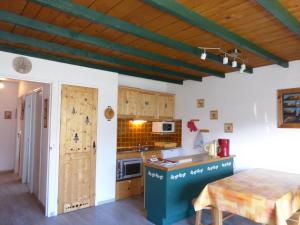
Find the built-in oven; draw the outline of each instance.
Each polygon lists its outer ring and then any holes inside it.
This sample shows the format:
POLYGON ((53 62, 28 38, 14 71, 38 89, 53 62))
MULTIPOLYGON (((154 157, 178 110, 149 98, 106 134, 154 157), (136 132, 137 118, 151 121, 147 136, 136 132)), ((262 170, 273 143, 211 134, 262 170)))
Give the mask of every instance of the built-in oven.
POLYGON ((143 166, 143 159, 141 158, 132 158, 128 159, 123 159, 117 160, 116 179, 118 180, 122 180, 131 178, 138 177, 142 176, 143 166))

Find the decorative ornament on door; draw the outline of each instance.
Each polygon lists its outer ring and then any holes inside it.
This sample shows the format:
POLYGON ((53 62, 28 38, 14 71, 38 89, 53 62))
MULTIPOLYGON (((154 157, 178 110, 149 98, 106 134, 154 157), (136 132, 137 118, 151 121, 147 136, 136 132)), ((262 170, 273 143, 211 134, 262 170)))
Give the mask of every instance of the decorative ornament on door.
POLYGON ((72 113, 73 115, 76 114, 76 111, 74 107, 73 106, 72 113))
POLYGON ((76 144, 79 140, 78 134, 76 133, 75 132, 74 138, 75 139, 73 139, 76 144))
POLYGON ((89 125, 90 123, 89 116, 86 116, 86 120, 85 121, 86 125, 89 125))

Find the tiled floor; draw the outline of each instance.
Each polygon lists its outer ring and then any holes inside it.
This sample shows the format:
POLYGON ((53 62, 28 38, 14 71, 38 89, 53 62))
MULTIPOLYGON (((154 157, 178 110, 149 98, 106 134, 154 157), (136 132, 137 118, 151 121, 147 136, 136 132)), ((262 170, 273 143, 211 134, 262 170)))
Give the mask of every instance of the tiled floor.
MULTIPOLYGON (((0 225, 122 225, 152 225, 152 223, 146 220, 143 208, 143 201, 142 197, 137 197, 133 198, 86 209, 80 210, 55 217, 49 218, 44 217, 42 212, 37 203, 36 199, 29 193, 25 185, 21 184, 13 174, 0 174, 0 225)), ((223 224, 228 225, 255 225, 252 223, 247 220, 237 216, 233 216, 223 224)), ((175 225, 194 225, 194 217, 192 217, 178 222, 175 225)), ((209 213, 205 211, 203 222, 205 224, 210 224, 211 220, 209 213)))

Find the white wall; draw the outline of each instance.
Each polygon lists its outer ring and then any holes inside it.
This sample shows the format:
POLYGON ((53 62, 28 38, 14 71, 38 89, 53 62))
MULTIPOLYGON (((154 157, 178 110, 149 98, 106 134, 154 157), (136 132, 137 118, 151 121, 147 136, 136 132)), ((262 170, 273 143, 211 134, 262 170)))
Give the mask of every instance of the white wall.
POLYGON ((119 86, 126 86, 144 89, 147 90, 162 92, 167 92, 167 90, 169 86, 169 84, 165 82, 158 81, 147 79, 134 77, 123 75, 119 75, 118 78, 118 82, 119 86))
POLYGON ((0 171, 7 171, 14 170, 15 159, 16 141, 16 126, 17 122, 16 115, 17 103, 18 87, 18 83, 8 82, 2 81, 5 86, 3 89, 0 89, 0 171), (8 120, 4 120, 4 111, 12 111, 12 119, 8 120))
POLYGON ((170 85, 168 89, 176 93, 176 116, 183 119, 183 146, 187 154, 198 152, 193 149, 193 144, 195 133, 190 133, 186 127, 188 119, 199 118, 200 122, 196 124, 200 128, 206 128, 210 129, 210 133, 204 133, 205 141, 209 141, 219 138, 229 138, 231 142, 230 151, 237 156, 235 160, 236 166, 238 170, 257 167, 300 173, 300 149, 299 145, 300 129, 287 129, 277 128, 277 96, 276 91, 279 89, 300 87, 300 61, 291 62, 289 68, 285 69, 275 65, 258 68, 254 70, 254 74, 240 74, 238 72, 226 75, 225 79, 211 77, 203 79, 203 82, 186 81, 183 86, 176 86, 170 85), (223 132, 223 124, 226 122, 234 122, 234 133, 231 134, 223 132), (209 120, 209 110, 219 110, 219 120, 209 120), (196 108, 196 98, 205 98, 205 109, 200 109, 196 108))
POLYGON ((50 137, 48 179, 48 196, 46 206, 46 215, 51 216, 56 215, 57 211, 58 181, 59 144, 60 112, 61 84, 69 84, 89 87, 98 88, 99 97, 98 106, 97 152, 96 183, 96 204, 97 204, 115 199, 115 181, 116 147, 116 131, 117 120, 115 116, 112 121, 107 121, 104 116, 104 110, 108 105, 117 111, 117 93, 118 79, 116 74, 109 72, 75 66, 28 57, 32 62, 33 69, 29 74, 23 75, 14 71, 12 67, 12 60, 18 55, 2 52, 0 52, 0 76, 17 79, 50 83, 51 85, 51 104, 50 137))

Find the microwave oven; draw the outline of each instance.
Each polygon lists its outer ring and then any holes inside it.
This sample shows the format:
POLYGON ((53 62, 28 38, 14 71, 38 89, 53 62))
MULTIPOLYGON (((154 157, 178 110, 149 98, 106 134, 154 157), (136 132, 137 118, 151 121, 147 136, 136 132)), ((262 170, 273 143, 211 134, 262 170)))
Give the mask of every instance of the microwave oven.
POLYGON ((171 133, 175 132, 175 122, 167 121, 164 121, 160 122, 152 122, 152 132, 155 133, 171 133))
POLYGON ((142 176, 143 164, 143 159, 141 158, 131 158, 129 159, 123 159, 117 160, 117 161, 116 180, 123 180, 131 178, 138 177, 142 176))

